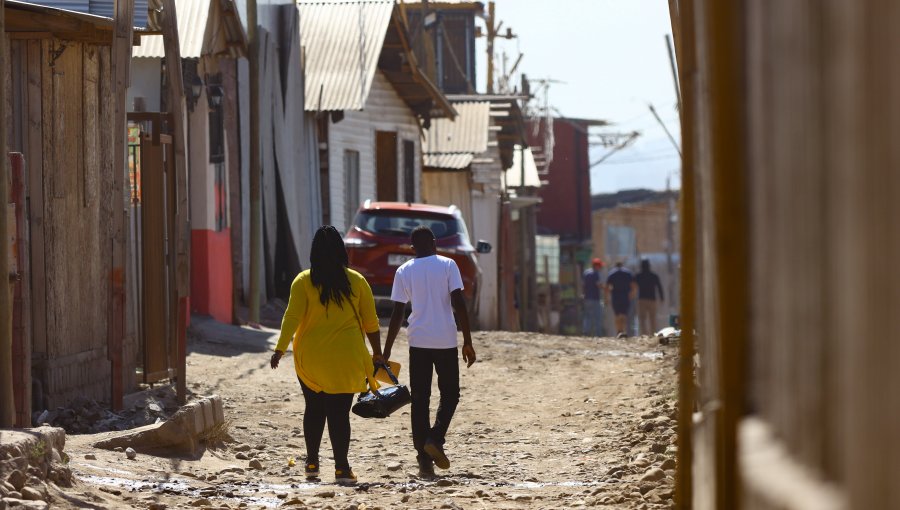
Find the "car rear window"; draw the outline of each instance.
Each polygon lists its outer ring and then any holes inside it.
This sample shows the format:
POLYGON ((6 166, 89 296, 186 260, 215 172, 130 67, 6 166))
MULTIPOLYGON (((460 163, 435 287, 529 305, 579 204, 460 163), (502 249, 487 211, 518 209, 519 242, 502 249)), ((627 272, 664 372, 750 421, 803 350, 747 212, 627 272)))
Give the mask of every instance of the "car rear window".
POLYGON ((361 212, 356 216, 355 224, 359 229, 376 235, 394 237, 408 237, 414 229, 421 225, 429 227, 438 239, 447 238, 461 233, 468 237, 465 228, 460 221, 451 216, 430 215, 418 213, 406 213, 378 211, 380 212, 361 212))

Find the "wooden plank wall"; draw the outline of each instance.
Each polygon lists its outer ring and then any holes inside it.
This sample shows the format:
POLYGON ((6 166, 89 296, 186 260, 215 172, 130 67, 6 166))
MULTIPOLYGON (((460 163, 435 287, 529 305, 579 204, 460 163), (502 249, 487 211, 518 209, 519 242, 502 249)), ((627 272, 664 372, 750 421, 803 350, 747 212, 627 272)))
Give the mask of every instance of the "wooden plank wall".
POLYGON ((474 225, 472 211, 471 175, 470 170, 458 171, 431 170, 422 173, 422 199, 423 203, 446 206, 455 205, 459 208, 469 229, 474 225))
POLYGON ((100 86, 108 72, 103 65, 108 47, 46 38, 15 41, 18 65, 14 69, 16 86, 15 114, 21 121, 15 125, 18 149, 25 154, 30 240, 29 244, 33 358, 36 368, 35 374, 42 383, 42 395, 37 396, 40 408, 61 405, 78 395, 108 401, 110 382, 109 362, 105 359, 108 314, 107 291, 110 266, 109 251, 109 151, 104 150, 102 141, 111 137, 111 124, 105 117, 100 86))
MULTIPOLYGON (((109 49, 73 42, 50 41, 50 52, 59 55, 52 66, 45 62, 52 83, 43 85, 50 93, 50 102, 44 104, 52 122, 44 124, 45 141, 53 145, 52 160, 44 164, 44 180, 51 185, 45 188, 45 265, 48 283, 47 298, 48 377, 45 391, 54 401, 80 395, 102 400, 109 398, 110 374, 106 353, 107 327, 109 309, 107 289, 110 273, 109 216, 101 215, 100 201, 94 192, 86 192, 86 184, 99 181, 100 160, 111 157, 108 153, 85 161, 86 145, 95 147, 97 137, 111 137, 111 121, 101 122, 95 112, 99 107, 99 73, 96 52, 109 49), (93 81, 86 80, 86 68, 93 81)), ((114 195, 105 199, 122 198, 114 195)))
POLYGON ((699 406, 705 417, 697 431, 694 508, 713 508, 728 500, 745 509, 825 509, 900 508, 900 440, 896 433, 900 420, 900 344, 893 339, 893 314, 900 309, 900 275, 893 269, 900 257, 900 143, 900 61, 898 55, 900 7, 888 1, 744 2, 729 27, 731 34, 741 34, 740 79, 717 97, 716 52, 723 42, 715 0, 698 0, 696 12, 699 99, 690 107, 698 118, 696 171, 701 294, 698 318, 701 392, 699 406), (722 235, 737 235, 747 244, 748 308, 735 311, 720 269, 729 259, 722 247, 722 235), (741 155, 735 173, 745 168, 746 181, 729 191, 722 191, 723 167, 717 164, 717 151, 741 155), (747 226, 723 234, 732 219, 720 213, 715 204, 733 196, 746 201, 747 226), (730 432, 737 448, 722 440, 722 406, 740 410, 742 416, 730 432), (727 354, 735 337, 747 338, 738 363, 727 354), (722 129, 744 134, 733 148, 723 146, 722 129), (726 379, 732 370, 747 372, 736 392, 726 379), (720 101, 739 93, 740 101, 720 101), (736 473, 736 480, 727 479, 728 469, 736 473), (744 317, 735 328, 734 313, 744 317))

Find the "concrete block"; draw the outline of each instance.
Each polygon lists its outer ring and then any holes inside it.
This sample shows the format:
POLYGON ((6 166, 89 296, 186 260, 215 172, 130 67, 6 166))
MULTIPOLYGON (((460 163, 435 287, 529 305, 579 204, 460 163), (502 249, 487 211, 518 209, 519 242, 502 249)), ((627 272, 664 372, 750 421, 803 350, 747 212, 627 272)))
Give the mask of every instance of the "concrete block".
POLYGON ((215 426, 214 414, 212 400, 206 398, 201 401, 201 406, 203 413, 204 421, 205 425, 204 430, 209 430, 215 426))
POLYGON ((220 425, 225 423, 224 408, 224 404, 222 400, 217 394, 210 398, 212 399, 214 419, 216 425, 220 425))
POLYGON ((146 426, 121 433, 110 434, 106 439, 94 443, 95 448, 112 449, 118 447, 130 447, 141 453, 160 455, 196 455, 201 435, 216 424, 216 405, 222 408, 220 424, 224 422, 224 409, 219 396, 212 396, 191 403, 184 406, 165 422, 146 426))

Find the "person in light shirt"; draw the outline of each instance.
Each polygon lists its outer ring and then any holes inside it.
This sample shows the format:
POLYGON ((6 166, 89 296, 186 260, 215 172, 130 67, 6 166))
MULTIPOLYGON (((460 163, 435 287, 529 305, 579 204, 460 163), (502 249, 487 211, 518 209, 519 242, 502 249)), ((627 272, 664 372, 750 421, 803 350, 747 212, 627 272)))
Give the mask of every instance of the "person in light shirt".
POLYGON ((427 226, 419 226, 410 234, 416 257, 400 266, 396 271, 391 296, 394 305, 384 350, 384 359, 389 361, 392 347, 404 318, 406 303, 411 302, 412 311, 408 324, 410 389, 411 395, 411 425, 413 444, 416 450, 420 477, 434 477, 434 465, 448 470, 450 463, 444 450, 445 438, 460 397, 457 327, 454 315, 455 310, 463 338, 462 357, 470 368, 475 361, 476 355, 472 342, 466 304, 462 293, 463 285, 459 269, 455 261, 437 254, 434 234, 427 226), (430 400, 433 373, 437 373, 440 398, 434 424, 430 424, 430 400))

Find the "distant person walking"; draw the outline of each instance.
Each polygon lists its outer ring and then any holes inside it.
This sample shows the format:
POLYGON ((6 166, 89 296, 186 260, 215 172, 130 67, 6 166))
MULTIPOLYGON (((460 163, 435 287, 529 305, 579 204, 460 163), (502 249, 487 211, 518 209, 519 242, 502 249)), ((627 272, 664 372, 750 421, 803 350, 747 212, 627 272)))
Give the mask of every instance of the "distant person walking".
POLYGON ((288 345, 292 341, 294 366, 302 389, 305 405, 303 428, 307 454, 305 472, 307 479, 317 478, 319 474, 319 448, 327 421, 335 465, 335 482, 354 484, 357 479, 347 459, 351 437, 350 414, 354 393, 367 391, 367 382, 374 388, 379 387, 373 377, 374 363, 382 363, 380 332, 372 291, 364 276, 348 268, 347 253, 340 233, 333 226, 322 226, 315 232, 310 253, 311 268, 300 273, 292 283, 288 305, 283 318, 279 340, 270 361, 271 368, 276 369, 288 345), (374 354, 369 356, 360 328, 365 331, 374 354))
POLYGON ((658 299, 661 303, 664 299, 663 288, 659 276, 655 273, 651 271, 649 260, 645 259, 641 261, 641 269, 635 278, 638 288, 638 301, 637 306, 640 334, 645 335, 653 335, 656 331, 657 301, 657 290, 658 292, 658 299))
POLYGON ((454 260, 436 254, 435 236, 429 228, 421 226, 413 230, 411 238, 416 257, 396 269, 391 298, 395 302, 384 349, 384 360, 389 360, 392 347, 404 318, 406 303, 411 301, 412 307, 408 328, 409 350, 409 370, 411 397, 411 427, 413 443, 416 450, 420 477, 434 477, 434 464, 443 469, 449 468, 450 462, 444 451, 445 438, 460 397, 457 328, 453 313, 455 311, 463 337, 462 358, 470 368, 477 358, 472 343, 466 305, 462 292, 463 285, 459 269, 454 260), (437 372, 440 400, 434 423, 430 425, 429 410, 433 372, 437 372))
POLYGON ((603 336, 603 304, 601 298, 602 290, 604 286, 601 270, 604 265, 601 259, 595 257, 592 261, 592 267, 584 272, 582 278, 584 318, 583 323, 583 334, 586 336, 593 336, 598 337, 603 336))
POLYGON ((624 266, 623 262, 619 261, 610 272, 606 281, 606 293, 612 305, 614 316, 617 337, 622 338, 628 336, 627 327, 627 319, 630 307, 630 303, 634 299, 636 291, 636 286, 633 273, 624 266))

